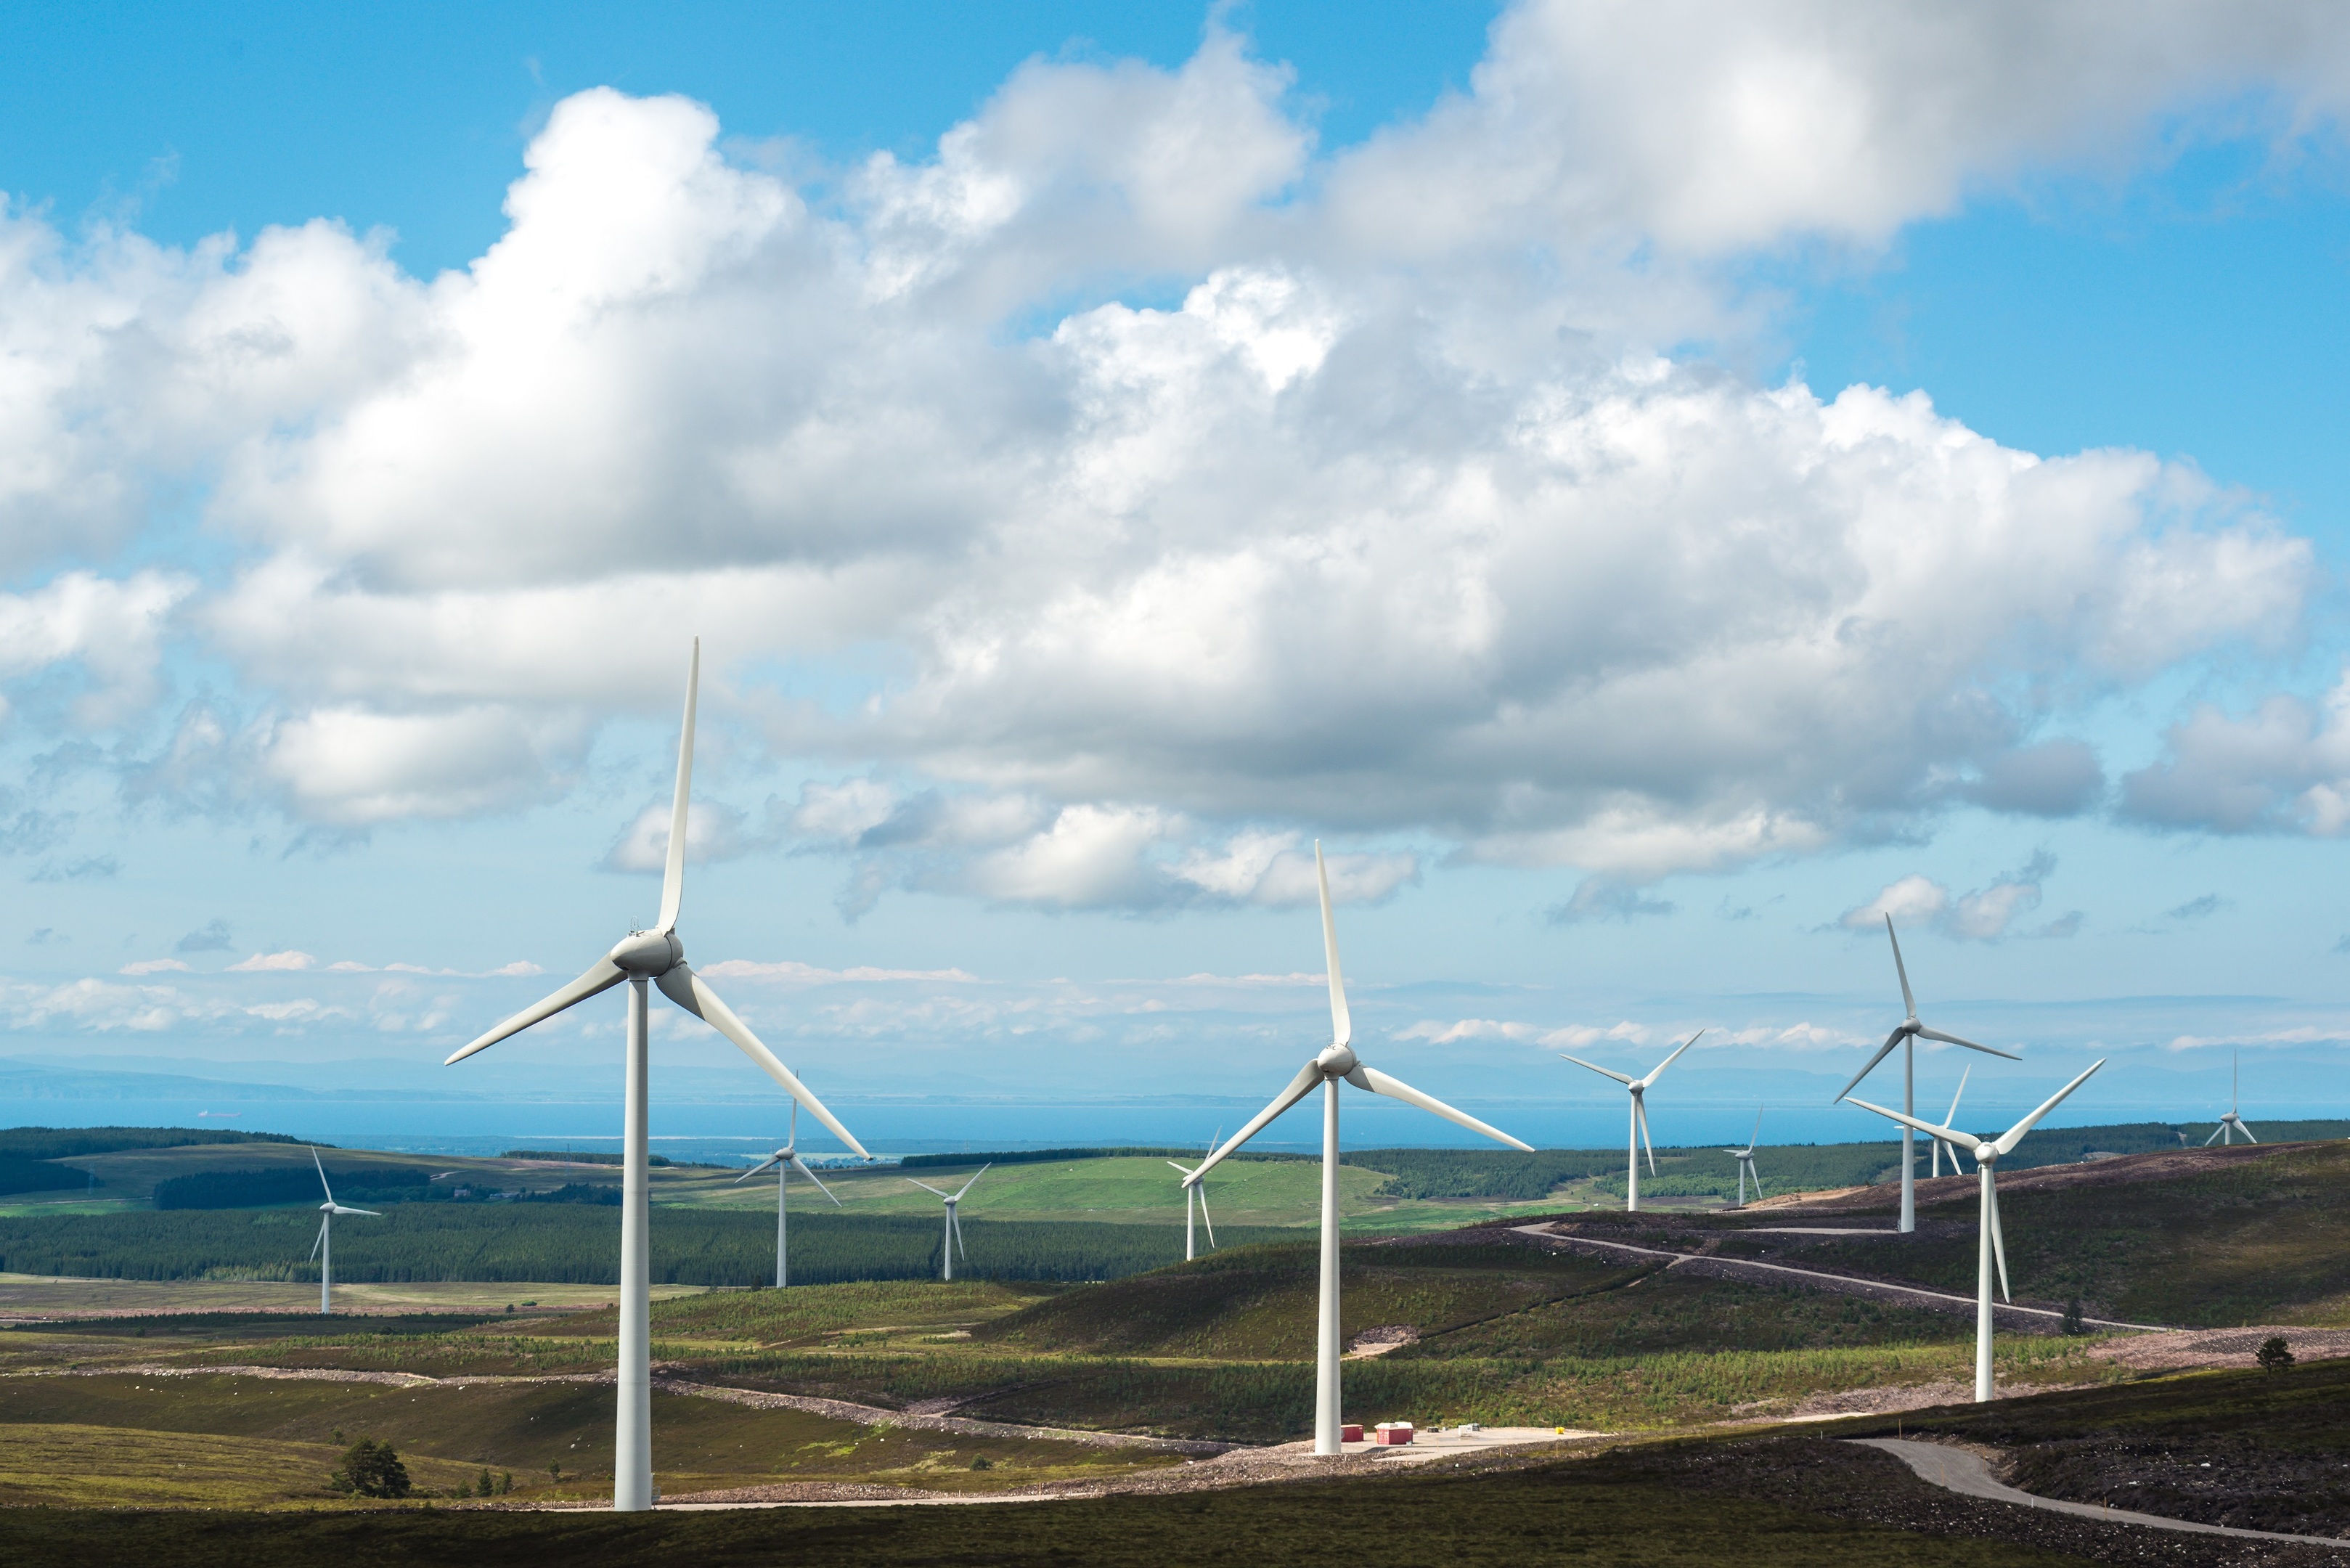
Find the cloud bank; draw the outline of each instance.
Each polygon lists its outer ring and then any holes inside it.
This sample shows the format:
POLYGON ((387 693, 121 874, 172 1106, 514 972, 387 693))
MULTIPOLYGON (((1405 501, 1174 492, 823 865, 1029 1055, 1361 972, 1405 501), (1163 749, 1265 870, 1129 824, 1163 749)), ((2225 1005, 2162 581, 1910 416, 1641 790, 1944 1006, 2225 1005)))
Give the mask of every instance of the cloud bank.
MULTIPOLYGON (((608 720, 668 715, 690 634, 712 650, 712 717, 736 735, 735 774, 779 791, 768 827, 716 813, 697 856, 781 844, 842 857, 851 917, 896 887, 1054 909, 1297 903, 1315 830, 1370 846, 1335 863, 1342 898, 1386 898, 1437 854, 1591 874, 1562 919, 1640 914, 1642 883, 1917 832, 1955 807, 2061 816, 2101 805, 2105 764, 2068 727, 2085 701, 2233 645, 2279 646, 2315 584, 2311 548, 2190 470, 2124 450, 2048 456, 2003 448, 1909 393, 1754 384, 1658 347, 1752 325, 1725 269, 1785 246, 1858 247, 2036 171, 2126 173, 2204 135, 2321 136, 2350 80, 2350 21, 2324 5, 1846 7, 1781 2, 1738 8, 1529 3, 1503 14, 1470 90, 1354 148, 1319 150, 1282 69, 1216 24, 1181 67, 1032 62, 923 161, 882 155, 805 185, 732 161, 705 107, 598 88, 556 105, 508 193, 506 234, 468 268, 419 280, 332 222, 174 250, 110 229, 69 237, 25 207, 0 217, 0 527, 26 591, 0 595, 0 674, 20 722, 110 737, 130 797, 337 833, 517 810, 563 795, 608 720), (203 523, 230 564, 203 574, 120 569, 164 495, 201 479, 203 523), (172 649, 234 672, 234 693, 173 696, 172 649)), ((2278 699, 2250 720, 2200 714, 2171 732, 2169 759, 2122 781, 2123 811, 2160 827, 2336 832, 2350 819, 2333 717, 2278 699)), ((2039 896, 2025 874, 1932 909, 1957 934, 2000 936, 2039 896)), ((662 821, 615 823, 613 868, 654 865, 662 821)))

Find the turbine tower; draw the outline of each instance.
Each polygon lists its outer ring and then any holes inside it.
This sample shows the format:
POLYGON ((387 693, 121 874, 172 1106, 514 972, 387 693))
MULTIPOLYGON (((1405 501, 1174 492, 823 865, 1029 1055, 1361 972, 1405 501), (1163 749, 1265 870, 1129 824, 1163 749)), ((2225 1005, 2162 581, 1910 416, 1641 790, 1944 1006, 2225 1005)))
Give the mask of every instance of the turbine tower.
POLYGON ((849 1148, 863 1157, 868 1152, 687 963, 677 927, 681 907, 698 683, 699 638, 692 644, 660 913, 653 929, 633 930, 575 981, 492 1029, 446 1059, 451 1065, 611 988, 628 982, 623 1182, 614 1501, 616 1511, 646 1511, 654 1502, 650 1425, 648 1192, 648 983, 657 985, 672 1002, 709 1023, 743 1051, 849 1148))
POLYGON ((1757 1199, 1762 1195, 1762 1185, 1754 1166, 1754 1152, 1759 1141, 1759 1126, 1763 1108, 1758 1107, 1757 1120, 1748 1144, 1745 1147, 1724 1149, 1738 1162, 1739 1193, 1736 1207, 1742 1210, 1745 1205, 1746 1182, 1752 1177, 1757 1199))
POLYGON ((2240 1071, 2240 1051, 2231 1056, 2231 1085, 2230 1108, 2221 1118, 2213 1134, 2205 1140, 2205 1147, 2224 1137, 2224 1146, 2232 1146, 2237 1132, 2241 1131, 2248 1142, 2257 1144, 2258 1140, 2237 1111, 2240 1071))
POLYGON ((1326 868, 1318 839, 1315 855, 1334 1042, 1306 1064, 1274 1100, 1184 1178, 1185 1187, 1198 1187, 1209 1171, 1319 1085, 1324 1091, 1324 1120, 1315 1452, 1318 1457, 1340 1455, 1340 1221, 1338 1198, 1339 1139, 1339 1080, 1420 1107, 1483 1136, 1529 1153, 1532 1147, 1362 1063, 1351 1044, 1351 1025, 1338 956, 1326 868))
POLYGON ((322 1216, 321 1226, 310 1256, 320 1262, 320 1315, 329 1315, 331 1311, 331 1221, 336 1215, 360 1215, 380 1217, 379 1212, 340 1206, 334 1199, 315 1145, 311 1149, 325 1195, 325 1200, 319 1207, 322 1216))
POLYGON ((1649 1141, 1644 1098, 1646 1090, 1706 1031, 1700 1030, 1671 1053, 1662 1063, 1642 1078, 1636 1079, 1561 1052, 1561 1057, 1624 1085, 1629 1092, 1629 1127, 1627 1155, 1627 1212, 1638 1210, 1638 1161, 1643 1143, 1648 1145, 1648 1156, 1651 1175, 1655 1174, 1653 1146, 1649 1141))
POLYGON ((1992 1376, 1993 1314, 1991 1286, 1995 1258, 2002 1298, 2011 1300, 1994 1180, 1996 1161, 2014 1150, 2023 1135, 2106 1064, 2101 1058, 1997 1139, 1984 1140, 1944 1124, 1939 1127, 1856 1099, 1851 1103, 1887 1117, 1909 1128, 1968 1149, 1976 1158, 1980 1176, 1979 1259, 1975 1402, 1987 1402, 1994 1397, 1992 1376))
MULTIPOLYGON (((1939 1175, 1939 1166, 1943 1156, 1947 1151, 1952 1167, 1953 1177, 1963 1174, 1959 1159, 1958 1150, 1941 1138, 1929 1139, 1931 1149, 1931 1175, 1938 1179, 1939 1175)), ((1970 1064, 1962 1073, 1961 1077, 1945 1118, 1945 1125, 1954 1125, 1956 1112, 1971 1070, 1970 1064)))
MULTIPOLYGON (((1183 1175, 1186 1179, 1181 1183, 1186 1198, 1186 1244, 1185 1262, 1195 1261, 1195 1240, 1194 1211, 1196 1208, 1198 1217, 1205 1220, 1211 1250, 1215 1248, 1211 1217, 1208 1216, 1204 1185, 1194 1185, 1191 1179, 1194 1170, 1170 1159, 1166 1162, 1183 1175)), ((1220 1127, 1209 1143, 1208 1151, 1211 1153, 1221 1134, 1220 1127)))
MULTIPOLYGON (((1879 1049, 1835 1097, 1842 1102, 1898 1044, 1904 1049, 1904 1115, 1914 1118, 1914 1044, 1920 1038, 1949 1044, 2010 1060, 2022 1060, 2016 1054, 1986 1046, 1923 1025, 1919 1019, 1889 914, 1885 919, 1908 1014, 1879 1049)), ((1913 1131, 1906 1124, 1901 1135, 1901 1199, 1898 1230, 1905 1234, 1915 1231, 1914 1162, 1913 1131)))
POLYGON ((961 1251, 967 1263, 967 1251, 962 1249, 958 1215, 958 1203, 990 1165, 983 1165, 961 1189, 951 1194, 911 1178, 905 1179, 941 1199, 945 1206, 942 1247, 942 1282, 953 1280, 953 1262, 956 1253, 961 1251))
POLYGON ((734 1183, 738 1184, 772 1168, 776 1173, 777 1240, 776 1243, 775 1286, 780 1289, 788 1287, 787 1250, 787 1208, 786 1187, 788 1172, 795 1168, 838 1207, 841 1201, 825 1186, 796 1151, 796 1123, 797 1101, 793 1102, 787 1144, 772 1154, 766 1161, 744 1172, 734 1183))

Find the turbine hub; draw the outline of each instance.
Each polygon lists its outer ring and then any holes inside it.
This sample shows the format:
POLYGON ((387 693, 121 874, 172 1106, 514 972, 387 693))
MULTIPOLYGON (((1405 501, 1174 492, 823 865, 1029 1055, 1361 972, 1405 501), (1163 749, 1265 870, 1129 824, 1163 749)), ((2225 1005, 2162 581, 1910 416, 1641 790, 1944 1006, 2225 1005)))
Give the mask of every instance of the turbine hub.
POLYGON ((611 949, 608 955, 608 961, 633 977, 652 978, 666 972, 683 960, 682 944, 673 932, 632 932, 611 949))
POLYGON ((1358 1064, 1358 1059, 1348 1044, 1334 1044, 1324 1049, 1315 1058, 1315 1064, 1326 1077, 1339 1077, 1352 1072, 1358 1064))

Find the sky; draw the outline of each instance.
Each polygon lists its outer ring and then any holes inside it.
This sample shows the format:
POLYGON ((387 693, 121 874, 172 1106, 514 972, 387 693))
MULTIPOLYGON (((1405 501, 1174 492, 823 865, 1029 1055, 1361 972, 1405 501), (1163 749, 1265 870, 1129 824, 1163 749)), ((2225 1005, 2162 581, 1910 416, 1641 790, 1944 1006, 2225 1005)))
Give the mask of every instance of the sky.
MULTIPOLYGON (((558 1102, 613 1120, 621 1012, 608 997, 453 1069, 440 1059, 653 918, 688 647, 705 658, 684 934, 692 961, 816 1090, 916 1137, 1069 1138, 1112 1123, 1154 1139, 1270 1096, 1327 1038, 1311 846, 1325 844, 1364 1058, 1551 1142, 1617 1137, 1621 1091, 1556 1053, 1635 1072, 1707 1030, 1650 1105, 1667 1143, 1740 1135, 1760 1102, 1785 1137, 1875 1137, 1867 1113, 1826 1104, 1902 1013, 1884 927, 1897 925, 1925 1021, 2023 1056, 1973 1061, 1969 1104, 2014 1116, 2100 1055, 2113 1064, 2064 1110, 2073 1122, 2210 1117, 2241 1056, 2248 1117, 2350 1105, 2350 915, 2339 894, 2350 815, 2350 489, 2343 472, 2350 19, 2326 5, 1467 4, 1253 5, 50 7, 0 63, 0 1116, 55 1123, 196 1104, 184 1079, 292 1086, 307 1131, 540 1127, 515 1106, 558 1102)), ((673 1012, 655 1032, 672 1119, 769 1116, 775 1096, 723 1041, 673 1012)), ((1363 1139, 1457 1137, 1393 1107, 1363 1107, 1363 1139)), ((1920 1103, 1949 1093, 1965 1062, 1921 1053, 1920 1103)))

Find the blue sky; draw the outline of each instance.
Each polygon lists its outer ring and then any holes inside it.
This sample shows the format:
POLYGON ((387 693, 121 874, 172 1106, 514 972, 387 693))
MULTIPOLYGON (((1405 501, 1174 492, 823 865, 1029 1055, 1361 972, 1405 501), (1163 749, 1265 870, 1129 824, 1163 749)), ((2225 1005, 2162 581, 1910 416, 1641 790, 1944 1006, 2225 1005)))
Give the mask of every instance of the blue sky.
MULTIPOLYGON (((1742 8, 1495 5, 727 8, 84 8, 44 14, 0 67, 0 869, 23 913, 0 941, 0 1057, 398 1086, 645 919, 687 635, 710 658, 689 940, 786 1059, 852 1099, 925 1085, 1032 1097, 1270 1093, 1316 1044, 1307 842, 1332 847, 1367 1054, 1440 1094, 1614 1115, 1552 1052, 1659 1055, 1690 1028, 1687 1137, 1727 1137, 1757 1097, 1815 1104, 1897 1018, 1879 916, 1900 921, 1929 1021, 2026 1048, 1970 1093, 2019 1108, 2098 1051, 2118 1058, 2074 1116, 2196 1115, 2244 1049, 2247 1111, 2344 1095, 2350 921, 2338 895, 2350 768, 2343 628, 2346 28, 2326 7, 2280 7, 2262 29, 2185 4, 2115 37, 2089 9, 1884 10, 1862 27, 1792 1, 1742 8)), ((475 1075, 486 1094, 608 1064, 619 1020, 587 1011, 475 1075)), ((683 1027, 663 1050, 714 1074, 732 1053, 683 1027)))

